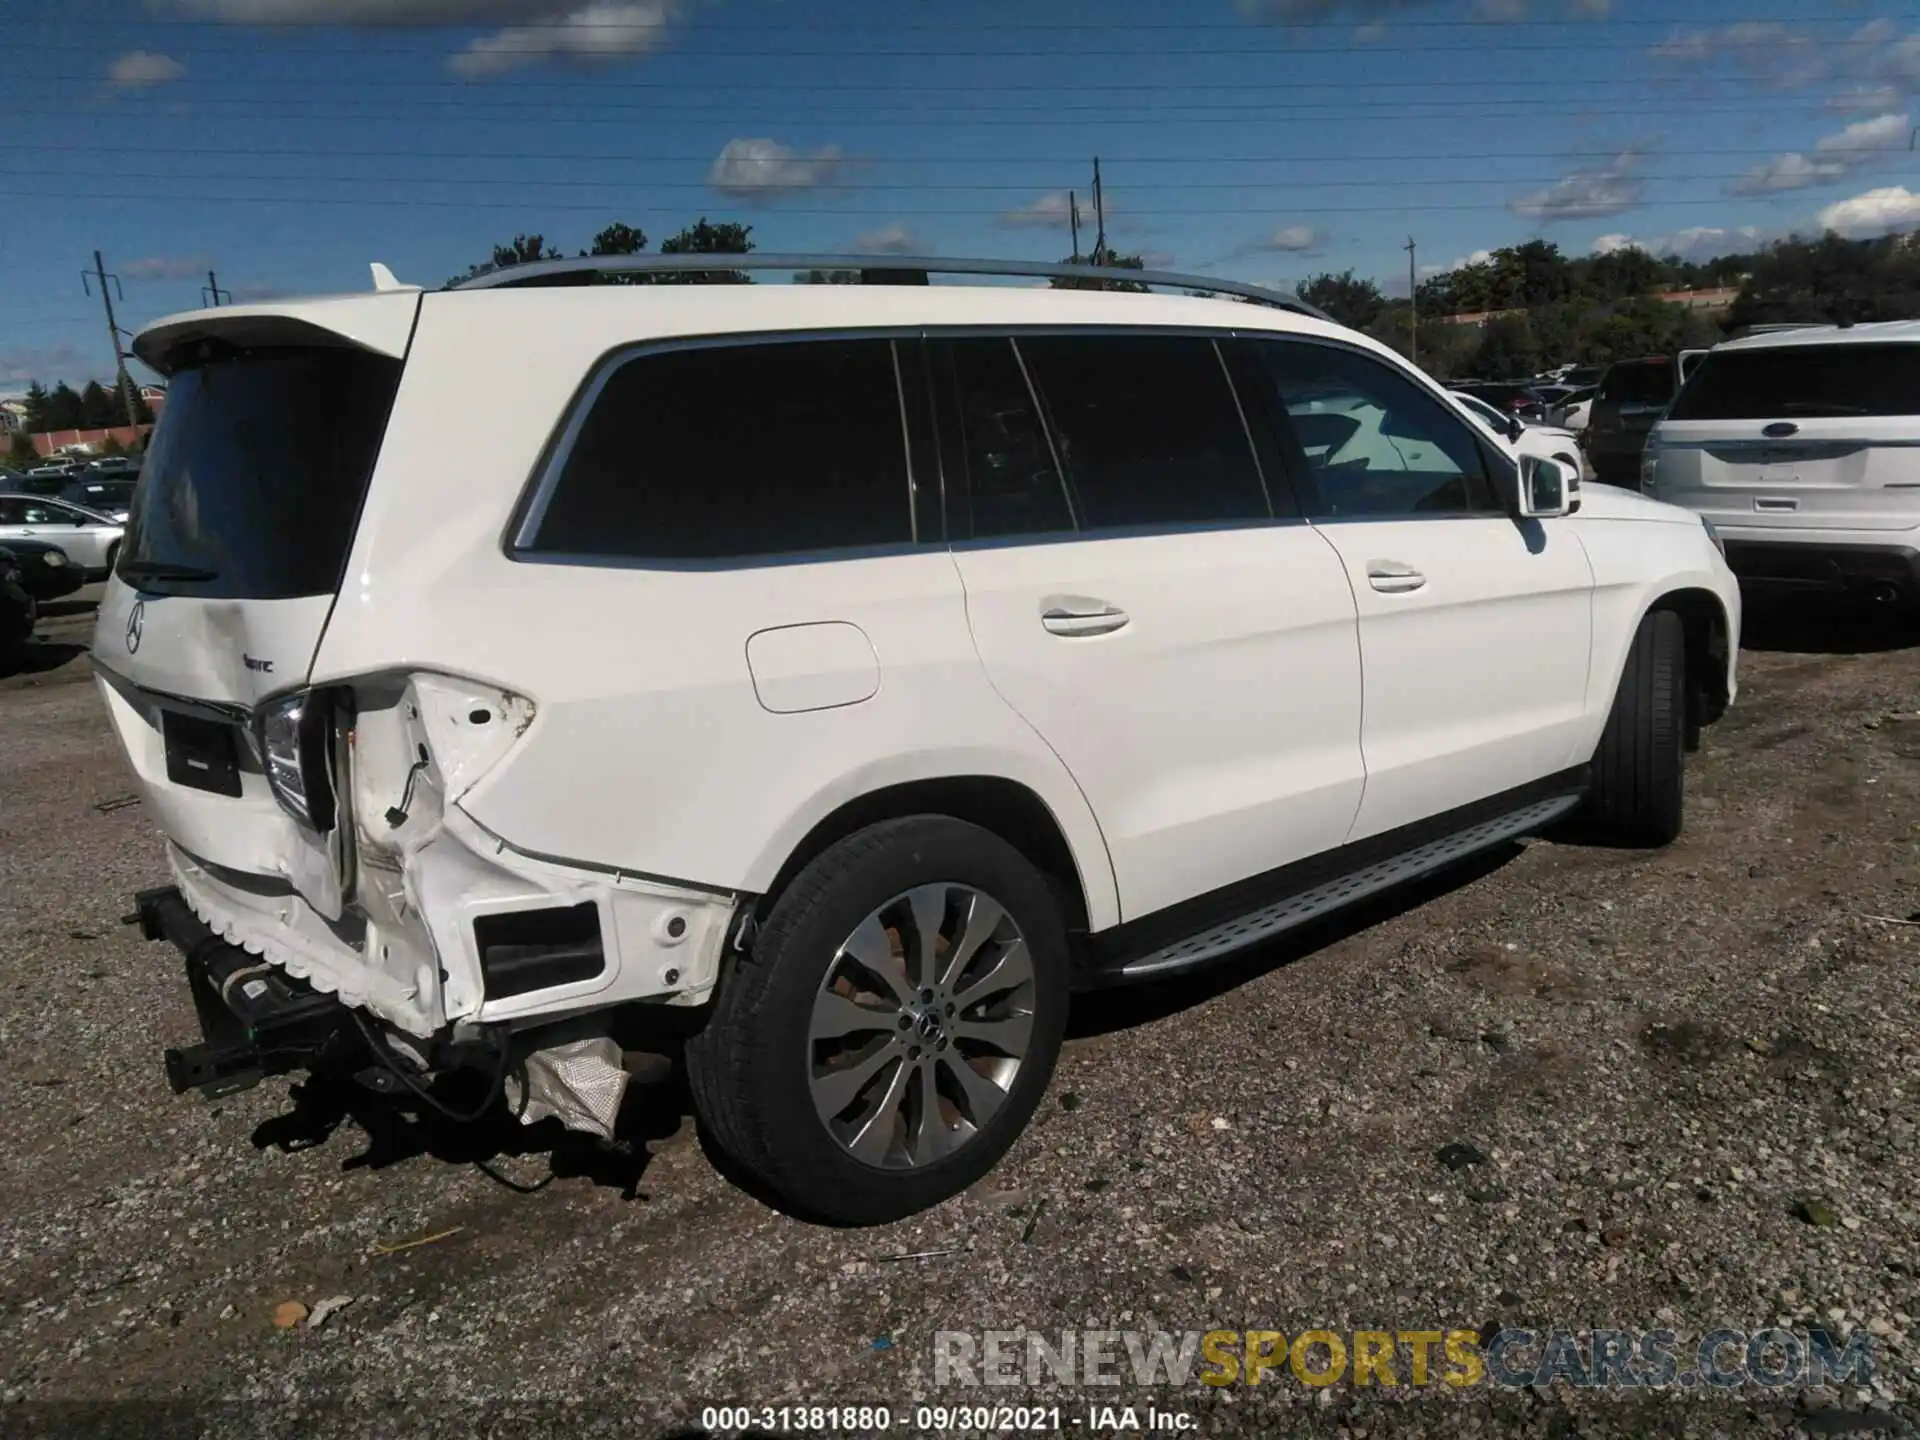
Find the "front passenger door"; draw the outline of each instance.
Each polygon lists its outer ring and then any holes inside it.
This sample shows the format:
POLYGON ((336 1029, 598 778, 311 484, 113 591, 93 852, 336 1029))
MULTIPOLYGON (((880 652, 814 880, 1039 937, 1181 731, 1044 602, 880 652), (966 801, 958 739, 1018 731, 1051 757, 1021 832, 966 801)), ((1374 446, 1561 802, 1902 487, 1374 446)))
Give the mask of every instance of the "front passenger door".
POLYGON ((1515 481, 1510 464, 1427 386, 1384 360, 1345 345, 1293 338, 1250 340, 1269 383, 1268 416, 1299 469, 1309 518, 1340 553, 1357 603, 1364 688, 1362 750, 1368 779, 1350 839, 1372 837, 1549 776, 1588 758, 1573 752, 1583 727, 1590 645, 1593 575, 1579 540, 1563 519, 1516 521, 1506 506, 1515 481))

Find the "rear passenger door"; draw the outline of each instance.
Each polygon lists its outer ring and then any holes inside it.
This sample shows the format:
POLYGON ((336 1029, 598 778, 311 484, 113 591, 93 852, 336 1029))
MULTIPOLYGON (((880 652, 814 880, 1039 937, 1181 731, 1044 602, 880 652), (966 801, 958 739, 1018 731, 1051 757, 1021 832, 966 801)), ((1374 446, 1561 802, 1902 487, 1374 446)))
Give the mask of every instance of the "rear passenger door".
POLYGON ((1583 728, 1590 645, 1592 574, 1584 550, 1565 519, 1515 520, 1505 500, 1515 482, 1510 463, 1449 405, 1398 368, 1352 347, 1301 338, 1247 340, 1268 386, 1258 400, 1297 465, 1308 515, 1340 555, 1358 607, 1365 694, 1362 745, 1368 781, 1351 838, 1367 838, 1539 780, 1585 759, 1572 749, 1583 728))
POLYGON ((1264 473, 1216 340, 1202 335, 1084 333, 956 336, 932 341, 950 533, 975 641, 994 687, 1061 758, 1086 796, 1109 844, 1124 919, 1132 919, 1342 843, 1362 794, 1359 657, 1352 596, 1336 554, 1299 516, 1278 475, 1264 473))

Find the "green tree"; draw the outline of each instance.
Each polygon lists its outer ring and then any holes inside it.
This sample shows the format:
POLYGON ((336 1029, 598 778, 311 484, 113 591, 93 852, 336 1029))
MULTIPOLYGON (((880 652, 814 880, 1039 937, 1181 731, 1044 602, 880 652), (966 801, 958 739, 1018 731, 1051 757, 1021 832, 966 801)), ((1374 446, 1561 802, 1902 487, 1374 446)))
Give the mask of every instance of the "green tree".
POLYGON ((1487 379, 1502 379, 1532 375, 1538 369, 1542 356, 1527 315, 1498 315, 1486 323, 1480 344, 1471 362, 1474 373, 1487 379))
MULTIPOLYGON (((732 222, 713 223, 703 216, 697 222, 662 242, 660 254, 746 254, 756 249, 751 237, 752 227, 732 222)), ((658 274, 655 283, 734 284, 754 283, 746 272, 736 269, 692 271, 658 274)))
POLYGON ((25 427, 29 432, 38 433, 54 428, 50 422, 52 400, 47 388, 40 381, 32 381, 29 386, 25 399, 26 414, 25 427))
POLYGON ((617 221, 611 223, 594 236, 589 250, 581 252, 583 256, 622 256, 643 253, 647 244, 647 237, 643 231, 617 221))
POLYGON ((116 457, 124 455, 126 451, 125 447, 115 435, 108 435, 101 444, 100 449, 103 455, 116 457))
POLYGON ((8 462, 15 470, 22 471, 36 466, 40 460, 39 453, 25 432, 15 432, 10 443, 8 462))
POLYGON ((124 422, 126 417, 125 407, 116 395, 97 381, 89 380, 83 388, 80 397, 82 428, 108 428, 124 422))
POLYGON ((1338 323, 1363 331, 1372 325, 1386 307, 1385 297, 1373 280, 1357 276, 1351 268, 1338 274, 1322 273, 1310 277, 1297 291, 1301 299, 1321 309, 1338 323))
MULTIPOLYGON (((1050 288, 1065 289, 1147 293, 1151 288, 1141 282, 1118 279, 1113 280, 1056 276, 1049 280, 1050 288)), ((1074 255, 1065 258, 1061 263, 1138 270, 1145 269, 1143 258, 1138 255, 1119 255, 1109 245, 1097 246, 1088 256, 1074 255)))
POLYGON ((795 283, 806 284, 862 284, 861 271, 844 269, 828 270, 811 269, 805 272, 797 273, 794 278, 795 283))
POLYGON ((542 234, 517 234, 509 243, 493 245, 490 261, 470 265, 464 274, 452 277, 447 283, 452 284, 500 269, 528 262, 562 258, 560 252, 548 246, 542 234))
POLYGON ((57 383, 51 392, 46 393, 43 414, 44 423, 34 428, 44 430, 63 430, 86 428, 83 398, 62 380, 57 383))

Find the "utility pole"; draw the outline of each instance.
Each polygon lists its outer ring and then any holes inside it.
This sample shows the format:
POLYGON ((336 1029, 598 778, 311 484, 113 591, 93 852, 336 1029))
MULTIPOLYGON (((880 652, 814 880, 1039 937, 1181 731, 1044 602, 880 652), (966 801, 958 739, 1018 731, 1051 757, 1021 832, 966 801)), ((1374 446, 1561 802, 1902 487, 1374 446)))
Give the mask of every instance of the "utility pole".
POLYGON ((1096 219, 1096 239, 1093 256, 1093 264, 1105 264, 1106 245, 1104 227, 1104 216, 1103 193, 1099 160, 1096 155, 1093 159, 1093 197, 1096 219))
POLYGON ((115 318, 109 284, 111 279, 113 289, 120 289, 118 276, 105 271, 101 253, 97 248, 94 252, 94 266, 92 272, 83 271, 83 289, 89 289, 89 276, 98 282, 109 331, 109 336, 116 363, 116 380, 126 411, 128 425, 137 428, 136 394, 125 364, 126 354, 121 344, 122 333, 115 318))
POLYGON ((218 286, 215 272, 210 269, 207 273, 208 285, 202 289, 203 300, 211 307, 219 307, 222 303, 222 296, 225 296, 226 303, 232 303, 232 292, 223 290, 218 286))
POLYGON ((1411 235, 1405 247, 1409 255, 1410 315, 1409 358, 1411 362, 1417 365, 1417 326, 1418 322, 1417 293, 1416 242, 1411 235))
POLYGON ((1071 254, 1073 263, 1079 263, 1081 259, 1079 240, 1079 214, 1077 206, 1077 197, 1074 191, 1069 191, 1069 215, 1072 246, 1071 254))

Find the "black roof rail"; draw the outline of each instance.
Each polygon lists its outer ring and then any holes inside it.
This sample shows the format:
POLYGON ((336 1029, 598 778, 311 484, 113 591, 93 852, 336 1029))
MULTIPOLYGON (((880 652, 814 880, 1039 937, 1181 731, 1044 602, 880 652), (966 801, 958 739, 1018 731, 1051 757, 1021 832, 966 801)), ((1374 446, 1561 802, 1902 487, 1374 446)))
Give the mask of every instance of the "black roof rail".
POLYGON ((496 268, 449 284, 447 290, 469 290, 550 285, 588 285, 599 277, 626 274, 718 273, 735 270, 856 271, 864 284, 925 284, 935 274, 1131 282, 1148 286, 1203 291, 1240 298, 1324 320, 1331 317, 1293 293, 1234 281, 1166 271, 1114 266, 986 259, 902 256, 779 254, 752 252, 741 254, 693 254, 604 256, 529 262, 496 268))

